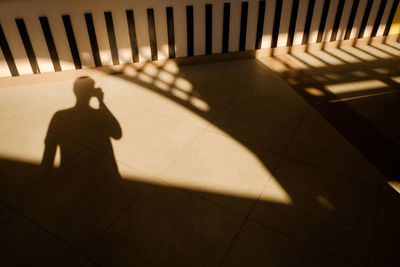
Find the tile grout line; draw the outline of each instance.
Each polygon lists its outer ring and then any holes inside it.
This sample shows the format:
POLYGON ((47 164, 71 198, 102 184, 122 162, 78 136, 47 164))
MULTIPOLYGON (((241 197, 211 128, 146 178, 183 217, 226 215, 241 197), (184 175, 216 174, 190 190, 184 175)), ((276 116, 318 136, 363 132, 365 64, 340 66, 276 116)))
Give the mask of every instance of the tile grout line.
POLYGON ((250 216, 254 209, 260 197, 269 183, 278 167, 283 158, 285 153, 292 141, 292 140, 299 129, 300 127, 303 123, 307 115, 307 113, 305 113, 302 119, 299 123, 296 130, 293 132, 291 137, 286 147, 282 152, 279 159, 278 160, 270 175, 268 179, 264 185, 257 198, 254 202, 242 224, 228 247, 225 252, 220 262, 219 261, 219 266, 222 266, 222 264, 226 258, 234 243, 238 237, 241 231, 246 223, 250 218, 250 216))
MULTIPOLYGON (((8 204, 5 204, 4 207, 6 207, 11 210, 15 212, 19 215, 33 224, 40 229, 50 235, 63 244, 72 250, 76 252, 77 252, 77 254, 84 257, 94 264, 99 265, 94 261, 92 260, 83 253, 83 252, 71 245, 66 241, 60 237, 56 234, 50 231, 40 224, 35 221, 29 217, 25 215, 17 209, 8 204)), ((80 258, 79 257, 75 259, 77 260, 80 258)), ((73 259, 70 260, 73 261, 73 259)))
POLYGON ((379 210, 382 198, 383 188, 384 190, 385 181, 381 181, 380 185, 380 189, 377 194, 376 204, 375 209, 375 215, 374 217, 372 231, 371 236, 369 242, 368 255, 367 260, 368 266, 370 265, 372 254, 373 245, 373 241, 375 236, 377 221, 378 212, 379 210))

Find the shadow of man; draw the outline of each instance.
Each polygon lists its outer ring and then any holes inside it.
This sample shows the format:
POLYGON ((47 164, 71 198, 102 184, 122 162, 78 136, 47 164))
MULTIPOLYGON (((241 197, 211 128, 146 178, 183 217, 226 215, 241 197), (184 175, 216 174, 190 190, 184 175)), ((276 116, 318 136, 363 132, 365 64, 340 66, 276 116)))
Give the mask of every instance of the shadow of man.
POLYGON ((42 166, 46 169, 53 168, 57 147, 59 145, 61 157, 60 167, 63 167, 67 161, 76 155, 77 151, 76 145, 71 145, 74 143, 88 148, 107 156, 108 160, 113 162, 113 167, 107 171, 118 175, 118 171, 110 138, 119 139, 122 137, 122 130, 117 120, 104 103, 104 94, 101 88, 95 88, 95 81, 89 77, 84 76, 76 79, 73 86, 73 91, 76 97, 76 104, 71 108, 63 110, 57 111, 51 120, 45 140, 45 148, 42 160, 42 166), (99 105, 98 109, 90 107, 90 101, 93 97, 97 98, 99 105))

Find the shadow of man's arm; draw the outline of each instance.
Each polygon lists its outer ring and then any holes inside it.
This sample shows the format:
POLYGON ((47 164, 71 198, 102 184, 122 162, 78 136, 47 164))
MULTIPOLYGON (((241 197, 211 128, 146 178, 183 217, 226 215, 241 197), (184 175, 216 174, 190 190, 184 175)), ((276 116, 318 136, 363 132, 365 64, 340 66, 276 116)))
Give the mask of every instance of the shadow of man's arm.
POLYGON ((120 124, 111 112, 107 107, 103 101, 104 100, 99 98, 100 106, 100 108, 103 112, 104 118, 106 122, 107 127, 109 131, 110 136, 115 139, 117 140, 121 138, 122 136, 122 130, 120 124))

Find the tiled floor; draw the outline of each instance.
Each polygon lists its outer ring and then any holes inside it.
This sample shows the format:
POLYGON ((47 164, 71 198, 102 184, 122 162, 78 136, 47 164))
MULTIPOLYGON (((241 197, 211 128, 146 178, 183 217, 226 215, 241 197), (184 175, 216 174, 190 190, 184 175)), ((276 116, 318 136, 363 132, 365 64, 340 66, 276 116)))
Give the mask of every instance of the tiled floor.
POLYGON ((0 266, 7 266, 247 266, 399 266, 400 236, 400 199, 398 179, 400 124, 400 43, 367 47, 339 49, 273 57, 206 64, 177 66, 172 62, 157 65, 153 63, 122 67, 120 73, 111 75, 99 70, 85 70, 0 80, 0 266), (99 91, 90 91, 90 80, 76 79, 87 74, 104 93, 104 106, 98 102, 99 91), (83 105, 75 106, 74 85, 78 97, 83 105), (54 160, 54 168, 48 165, 54 160), (84 101, 90 99, 90 106, 84 101))

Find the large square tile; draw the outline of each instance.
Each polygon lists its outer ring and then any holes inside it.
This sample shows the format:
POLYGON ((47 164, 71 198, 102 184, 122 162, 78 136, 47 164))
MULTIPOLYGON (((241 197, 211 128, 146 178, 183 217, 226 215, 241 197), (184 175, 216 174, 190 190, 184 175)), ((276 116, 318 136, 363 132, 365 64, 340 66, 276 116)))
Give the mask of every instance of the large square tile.
POLYGON ((244 218, 179 189, 166 187, 161 182, 147 190, 97 239, 92 243, 87 252, 90 257, 103 266, 130 266, 135 265, 152 266, 163 265, 172 266, 217 265, 220 261, 243 221, 244 218))
POLYGON ((234 242, 221 266, 310 266, 352 266, 351 264, 342 261, 317 249, 298 241, 278 232, 272 230, 250 220, 248 220, 243 227, 234 242))
POLYGON ((388 185, 384 185, 381 195, 376 219, 376 223, 374 231, 374 235, 372 240, 371 249, 370 266, 397 266, 400 260, 398 251, 400 247, 400 233, 399 229, 400 221, 400 194, 388 185))
POLYGON ((247 215, 254 202, 258 197, 279 159, 279 155, 251 147, 247 147, 231 138, 209 132, 203 132, 161 175, 161 179, 185 189, 192 190, 196 193, 227 208, 231 209, 245 216, 247 215))
POLYGON ((141 174, 134 169, 117 163, 111 159, 89 150, 85 150, 73 160, 53 173, 31 190, 11 204, 25 215, 43 226, 51 232, 66 241, 75 248, 84 249, 89 243, 93 239, 107 227, 114 219, 146 186, 146 182, 134 182, 136 175, 141 179, 141 174), (131 176, 123 180, 118 169, 124 169, 123 173, 129 172, 131 176))
POLYGON ((227 108, 215 121, 209 128, 212 131, 228 135, 244 143, 252 145, 256 147, 266 149, 278 153, 282 153, 285 149, 305 114, 276 106, 260 101, 243 97, 239 97, 236 101, 227 108))
POLYGON ((331 125, 323 118, 309 113, 306 118, 295 135, 286 153, 287 156, 322 167, 323 168, 369 183, 378 183, 383 180, 383 175, 371 164, 331 125))
POLYGON ((69 266, 75 259, 79 257, 79 253, 68 246, 41 228, 11 209, 7 208, 0 209, 0 266, 69 266))
POLYGON ((145 110, 140 109, 130 113, 125 113, 119 119, 123 134, 121 139, 117 140, 113 140, 114 153, 117 160, 139 169, 149 176, 153 176, 157 175, 175 159, 194 139, 202 130, 201 128, 194 126, 145 110))
POLYGON ((283 79, 277 74, 268 69, 266 69, 260 73, 260 74, 250 86, 245 90, 241 93, 252 98, 268 103, 303 112, 308 110, 309 106, 305 100, 283 79))
POLYGON ((289 196, 291 201, 287 204, 278 203, 271 201, 263 201, 271 195, 275 195, 276 184, 268 184, 265 188, 250 217, 263 224, 292 236, 307 243, 318 247, 335 255, 359 265, 365 265, 368 259, 369 245, 372 235, 378 190, 375 186, 369 185, 292 160, 284 158, 279 164, 274 176, 276 180, 289 196))
POLYGON ((241 60, 227 61, 207 64, 187 65, 180 67, 180 74, 187 80, 192 83, 195 87, 200 86, 206 86, 214 89, 218 91, 241 92, 249 86, 254 80, 257 77, 265 70, 265 67, 255 59, 245 59, 241 60))

